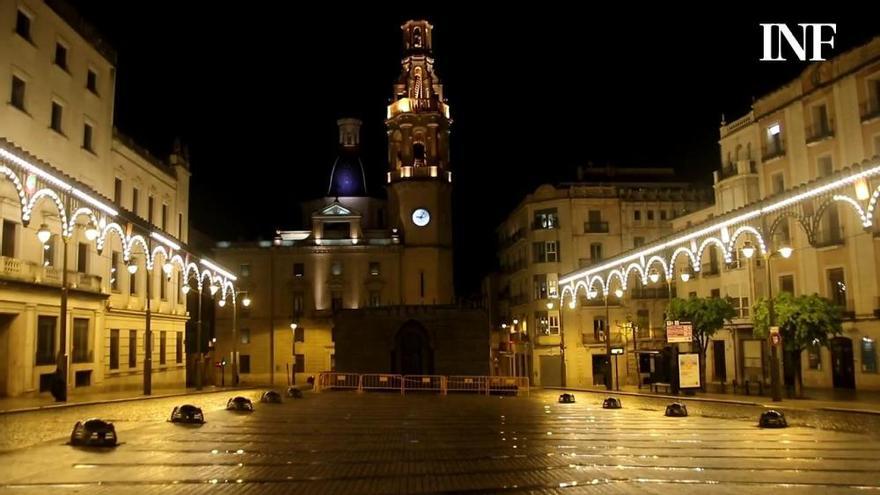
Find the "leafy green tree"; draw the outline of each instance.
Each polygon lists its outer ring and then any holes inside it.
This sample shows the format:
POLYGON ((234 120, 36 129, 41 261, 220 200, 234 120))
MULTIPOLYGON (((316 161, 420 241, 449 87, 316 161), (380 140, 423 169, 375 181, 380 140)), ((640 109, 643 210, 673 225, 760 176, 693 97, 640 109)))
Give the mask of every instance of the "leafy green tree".
POLYGON ((707 347, 711 337, 737 314, 729 300, 720 298, 700 298, 692 297, 688 299, 675 298, 667 305, 667 319, 687 321, 691 321, 693 328, 693 344, 700 356, 700 367, 701 389, 705 390, 706 360, 707 347))
MULTIPOLYGON (((827 346, 831 337, 842 333, 842 317, 841 308, 829 300, 815 294, 796 296, 784 292, 774 297, 773 302, 775 317, 775 324, 779 327, 784 351, 790 354, 793 358, 796 393, 797 397, 802 395, 801 355, 806 348, 811 345, 827 346)), ((769 309, 766 299, 759 299, 753 309, 753 334, 757 337, 766 338, 770 328, 769 309)))

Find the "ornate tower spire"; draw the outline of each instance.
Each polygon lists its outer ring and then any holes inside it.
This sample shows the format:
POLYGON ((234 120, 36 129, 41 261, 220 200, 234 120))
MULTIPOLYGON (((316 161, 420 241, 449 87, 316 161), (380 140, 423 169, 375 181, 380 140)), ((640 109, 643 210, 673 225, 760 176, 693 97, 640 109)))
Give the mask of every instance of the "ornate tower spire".
POLYGON ((432 25, 426 20, 410 20, 401 26, 403 37, 403 54, 401 74, 394 86, 393 102, 388 106, 386 123, 389 140, 389 182, 419 174, 450 180, 448 144, 450 119, 450 110, 443 93, 443 85, 434 70, 434 60, 432 56, 432 25), (415 170, 423 167, 432 167, 427 171, 415 170))

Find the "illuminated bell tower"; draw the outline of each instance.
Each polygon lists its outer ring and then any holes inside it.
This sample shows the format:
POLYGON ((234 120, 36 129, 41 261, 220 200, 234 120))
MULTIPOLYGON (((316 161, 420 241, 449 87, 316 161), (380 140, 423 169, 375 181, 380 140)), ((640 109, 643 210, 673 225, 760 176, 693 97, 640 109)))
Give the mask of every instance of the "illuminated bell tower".
POLYGON ((454 302, 452 270, 452 229, 451 188, 452 176, 449 160, 450 111, 443 94, 443 86, 435 72, 432 54, 432 24, 423 20, 410 20, 402 26, 404 55, 400 77, 394 86, 394 97, 387 109, 388 158, 389 168, 387 175, 391 227, 397 228, 402 235, 404 250, 402 261, 402 291, 404 304, 449 304, 454 302))

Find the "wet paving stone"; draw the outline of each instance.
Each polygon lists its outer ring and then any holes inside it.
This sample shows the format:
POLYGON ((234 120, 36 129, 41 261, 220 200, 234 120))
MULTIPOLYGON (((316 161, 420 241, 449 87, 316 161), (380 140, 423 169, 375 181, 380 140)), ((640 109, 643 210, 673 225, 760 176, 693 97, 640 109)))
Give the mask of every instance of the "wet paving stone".
MULTIPOLYGON (((207 424, 197 427, 167 423, 167 404, 129 403, 112 412, 125 424, 120 430, 121 446, 111 450, 74 449, 63 442, 70 429, 59 420, 41 423, 41 443, 0 453, 0 493, 176 494, 180 493, 243 494, 305 493, 426 494, 453 493, 767 493, 843 493, 880 490, 880 436, 799 426, 776 430, 758 428, 755 420, 727 419, 698 409, 685 418, 665 418, 660 405, 625 397, 623 410, 602 410, 603 395, 580 393, 576 404, 557 404, 558 393, 537 391, 529 397, 448 396, 351 393, 345 392, 307 393, 304 399, 276 404, 257 403, 251 415, 224 411, 220 397, 203 398, 207 424)), ((0 433, 15 426, 8 421, 0 425, 0 433)), ((21 416, 18 428, 26 428, 27 417, 21 416)))

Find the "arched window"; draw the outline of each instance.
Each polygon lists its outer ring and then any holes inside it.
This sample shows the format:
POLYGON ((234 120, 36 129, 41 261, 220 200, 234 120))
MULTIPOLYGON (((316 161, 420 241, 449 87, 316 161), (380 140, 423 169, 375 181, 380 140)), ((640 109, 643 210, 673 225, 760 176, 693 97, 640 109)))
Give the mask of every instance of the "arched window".
POLYGON ((414 165, 419 166, 424 165, 425 157, 425 146, 423 142, 413 142, 413 151, 414 165))
POLYGON ((422 77, 422 71, 421 67, 416 67, 413 72, 413 81, 412 98, 419 99, 423 98, 422 77))
POLYGON ((413 43, 414 47, 418 48, 422 47, 422 40, 421 31, 419 27, 415 27, 413 31, 413 43))

